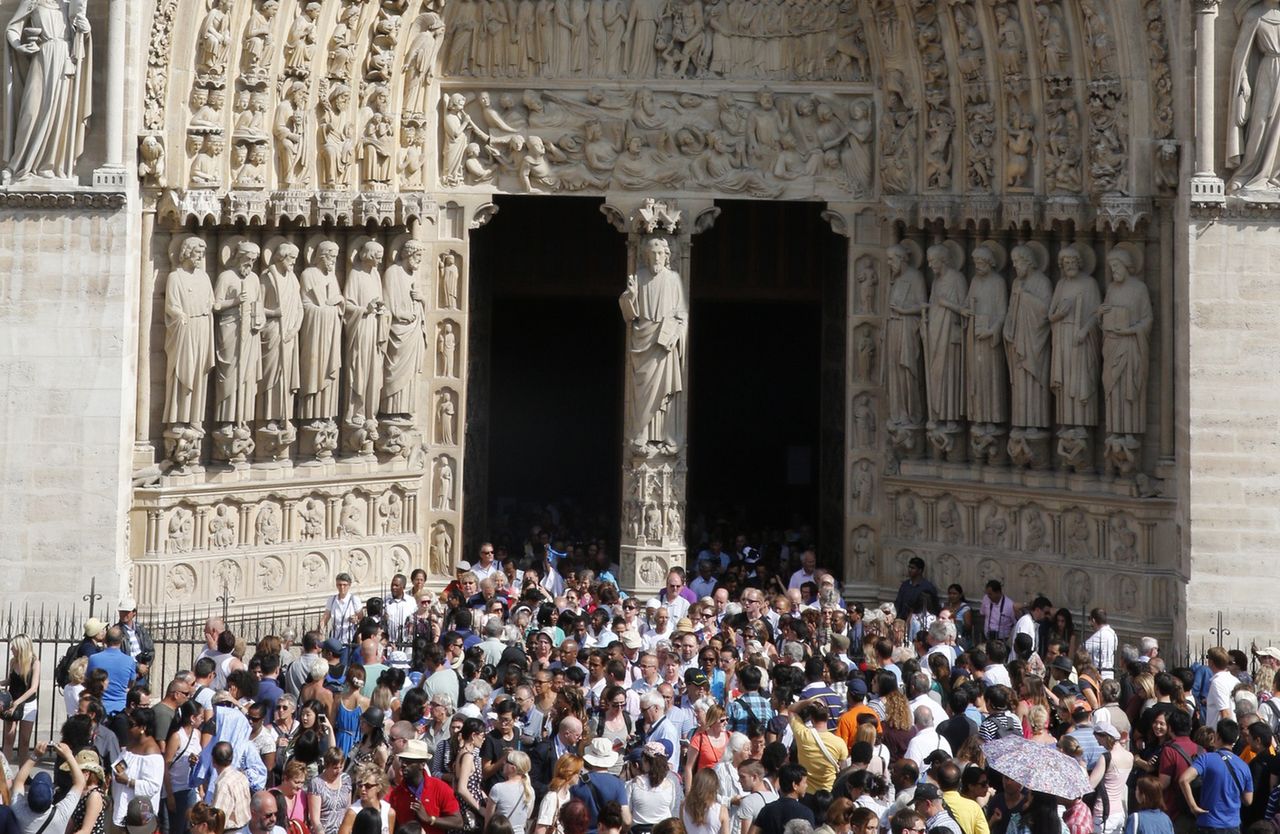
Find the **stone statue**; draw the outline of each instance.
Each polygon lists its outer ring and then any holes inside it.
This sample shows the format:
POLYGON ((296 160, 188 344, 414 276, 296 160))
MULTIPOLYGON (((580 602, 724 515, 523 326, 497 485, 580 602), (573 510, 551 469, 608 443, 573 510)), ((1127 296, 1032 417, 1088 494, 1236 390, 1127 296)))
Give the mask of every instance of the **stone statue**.
POLYGON ((999 271, 1004 267, 1005 257, 1003 248, 996 243, 988 241, 978 245, 971 255, 974 267, 974 273, 966 300, 966 347, 967 415, 972 422, 980 424, 1001 424, 1007 420, 1007 381, 1003 335, 1008 305, 1008 296, 1004 278, 999 271))
POLYGON ((383 300, 378 265, 382 262, 384 251, 381 244, 370 240, 361 245, 348 272, 344 295, 346 378, 346 404, 345 421, 352 426, 376 417, 383 384, 383 357, 387 342, 387 312, 383 300))
POLYGON ((920 251, 913 242, 905 241, 887 248, 886 256, 891 282, 889 293, 889 314, 886 326, 885 349, 888 357, 887 364, 889 403, 889 421, 896 427, 922 426, 924 420, 925 406, 921 385, 922 314, 927 303, 927 292, 923 275, 920 270, 920 251))
POLYGON ((879 279, 876 260, 870 256, 863 256, 855 263, 856 299, 856 312, 862 314, 873 314, 876 310, 876 301, 879 279))
POLYGON ((299 336, 299 399, 298 416, 304 420, 328 422, 338 414, 339 376, 341 365, 342 329, 344 300, 337 281, 336 270, 339 248, 336 243, 326 240, 317 245, 310 266, 302 272, 300 289, 302 310, 302 318, 299 336))
POLYGON ((275 17, 279 10, 279 0, 255 0, 244 33, 241 57, 242 77, 245 83, 252 85, 264 83, 268 80, 271 62, 273 58, 272 49, 274 39, 272 32, 275 17))
POLYGON ((228 61, 231 39, 230 16, 227 10, 228 0, 209 0, 207 12, 201 24, 197 35, 195 65, 198 78, 209 80, 224 77, 228 61))
POLYGON ((416 402, 417 382, 421 372, 426 336, 424 328, 425 300, 418 287, 418 276, 425 254, 425 245, 410 239, 401 248, 396 262, 385 271, 383 278, 383 298, 390 319, 389 323, 381 404, 382 411, 411 421, 416 402))
POLYGON ((307 166, 314 153, 312 146, 312 134, 307 128, 307 84, 296 80, 289 85, 275 112, 273 127, 273 135, 276 144, 277 180, 279 188, 292 188, 305 187, 308 183, 307 166))
POLYGON ((323 105, 318 119, 319 147, 317 157, 317 170, 321 187, 327 189, 340 189, 347 185, 349 168, 354 158, 354 148, 353 130, 347 115, 351 92, 347 84, 337 83, 331 87, 327 96, 322 99, 323 105))
POLYGON ((1230 65, 1231 77, 1228 93, 1228 113, 1226 137, 1226 167, 1236 169, 1228 184, 1228 191, 1280 191, 1280 160, 1276 157, 1280 144, 1280 115, 1275 106, 1280 90, 1280 76, 1273 70, 1280 58, 1280 0, 1263 0, 1241 16, 1242 3, 1236 5, 1240 28, 1230 65))
POLYGON ((439 274, 440 273, 438 302, 442 308, 452 310, 460 310, 459 299, 460 273, 457 263, 456 256, 452 253, 445 253, 440 256, 439 274))
POLYGON ((316 0, 311 0, 304 3, 301 14, 296 17, 290 28, 285 45, 285 73, 302 79, 309 76, 316 45, 316 34, 317 22, 323 5, 316 0))
POLYGON ((344 497, 340 513, 339 536, 361 537, 365 534, 365 521, 363 508, 355 495, 349 493, 344 497))
POLYGON ((415 35, 410 42, 404 61, 404 92, 401 107, 404 113, 425 114, 431 109, 430 83, 434 75, 436 62, 444 36, 445 25, 440 16, 434 12, 426 12, 418 16, 415 35))
POLYGON ((1122 243, 1113 248, 1106 258, 1112 279, 1102 304, 1098 310, 1102 335, 1102 377, 1105 406, 1105 424, 1107 433, 1125 435, 1143 434, 1146 429, 1146 394, 1150 353, 1149 337, 1153 322, 1153 313, 1149 292, 1141 276, 1141 254, 1135 245, 1122 243))
POLYGON ((87 0, 21 0, 5 31, 11 52, 5 65, 8 74, 5 80, 9 108, 7 158, 4 173, 5 183, 30 178, 73 179, 75 165, 82 153, 87 122, 92 112, 92 41, 85 7, 87 0))
POLYGON ((871 461, 864 459, 854 465, 851 493, 858 513, 865 514, 871 514, 874 498, 874 476, 871 461))
POLYGON ((443 390, 437 395, 436 408, 436 441, 441 444, 453 446, 456 442, 456 433, 455 429, 456 417, 456 403, 453 393, 447 390, 443 390))
POLYGON ((1048 313, 1054 289, 1044 271, 1048 263, 1048 254, 1038 241, 1014 247, 1011 258, 1015 273, 1003 333, 1011 390, 1011 422, 1014 427, 1045 428, 1052 426, 1049 383, 1050 363, 1050 327, 1048 313))
POLYGON ((429 550, 430 554, 429 570, 433 573, 439 575, 447 575, 452 573, 452 554, 453 540, 447 524, 439 521, 433 531, 429 550))
POLYGON ((489 142, 489 136, 477 126, 465 110, 466 98, 460 92, 447 97, 447 111, 442 123, 443 140, 441 150, 442 158, 440 172, 442 183, 448 187, 455 187, 463 183, 464 176, 466 149, 473 133, 485 141, 489 142))
POLYGON ((315 540, 324 538, 325 504, 315 497, 306 499, 300 508, 300 516, 302 523, 302 540, 315 540))
POLYGON ((444 322, 439 327, 439 334, 437 338, 437 371, 440 376, 457 378, 456 358, 457 338, 456 328, 452 322, 444 322))
POLYGON ((453 508, 454 484, 454 472, 448 456, 443 455, 438 459, 435 476, 433 509, 450 512, 453 508))
POLYGON ((648 456, 660 453, 674 455, 683 444, 683 428, 677 399, 684 394, 684 358, 688 311, 681 276, 670 268, 670 246, 664 238, 651 237, 642 244, 640 254, 644 262, 633 276, 629 276, 626 289, 619 300, 624 321, 628 323, 628 349, 631 389, 628 394, 625 438, 635 452, 648 456))
POLYGON ((261 332, 262 382, 258 408, 258 419, 265 421, 269 430, 286 427, 294 412, 294 398, 300 387, 298 336, 302 325, 303 309, 298 280, 294 270, 299 252, 298 247, 288 242, 280 242, 274 252, 270 253, 271 263, 262 276, 263 302, 265 313, 265 325, 261 332))
POLYGON ((206 244, 199 237, 188 236, 178 245, 176 263, 168 276, 165 293, 166 396, 162 421, 166 424, 182 424, 200 428, 205 418, 209 374, 214 366, 213 289, 205 267, 206 244))
POLYGON ((929 304, 922 312, 922 325, 925 349, 926 385, 929 421, 951 423, 963 420, 965 416, 965 387, 963 357, 963 323, 966 315, 965 302, 967 294, 966 278, 960 270, 963 265, 964 255, 958 244, 952 241, 929 247, 927 255, 929 265, 934 275, 929 304))
POLYGON ((280 529, 275 505, 268 503, 262 505, 256 517, 255 526, 258 544, 271 545, 278 544, 280 540, 280 529))
POLYGON ((254 269, 261 250, 257 244, 242 239, 230 243, 225 251, 225 269, 219 274, 214 291, 214 311, 217 315, 215 394, 215 420, 240 425, 253 420, 262 369, 261 340, 259 335, 265 324, 262 284, 254 269))
POLYGON ((363 128, 359 142, 362 183, 382 189, 390 187, 396 165, 396 140, 394 122, 390 114, 390 91, 385 84, 374 85, 368 96, 368 103, 361 113, 363 128))
POLYGON ((1100 354, 1097 314, 1101 299, 1097 282, 1082 262, 1085 257, 1092 259, 1092 252, 1077 245, 1063 247, 1059 254, 1060 279, 1054 290, 1049 313, 1052 332, 1051 386, 1056 398, 1056 422, 1065 426, 1092 426, 1097 424, 1097 396, 1100 354))

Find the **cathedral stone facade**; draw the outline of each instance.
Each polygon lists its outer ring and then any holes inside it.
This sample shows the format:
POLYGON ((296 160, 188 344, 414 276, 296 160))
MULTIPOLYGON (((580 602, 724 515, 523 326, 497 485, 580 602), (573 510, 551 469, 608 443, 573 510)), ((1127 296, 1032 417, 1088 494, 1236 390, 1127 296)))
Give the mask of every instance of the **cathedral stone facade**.
MULTIPOLYGON (((924 556, 936 583, 1003 581, 1016 599, 1042 594, 1077 611, 1101 604, 1123 632, 1202 636, 1224 610, 1237 636, 1280 632, 1274 605, 1250 591, 1280 576, 1277 429, 1280 329, 1273 276, 1280 253, 1280 120, 1270 102, 1280 15, 1270 0, 967 0, 4 0, 6 97, 0 215, 0 351, 6 417, 0 457, 11 585, 36 600, 81 592, 91 577, 152 607, 236 600, 293 603, 325 593, 340 570, 371 587, 416 566, 443 582, 479 531, 464 529, 469 408, 473 233, 495 216, 501 194, 594 198, 628 250, 628 268, 612 276, 627 337, 619 541, 625 587, 654 589, 685 548, 689 367, 691 251, 730 199, 816 202, 847 245, 843 540, 824 547, 854 597, 897 586, 909 557, 924 556)), ((545 243, 573 257, 575 229, 545 243)))

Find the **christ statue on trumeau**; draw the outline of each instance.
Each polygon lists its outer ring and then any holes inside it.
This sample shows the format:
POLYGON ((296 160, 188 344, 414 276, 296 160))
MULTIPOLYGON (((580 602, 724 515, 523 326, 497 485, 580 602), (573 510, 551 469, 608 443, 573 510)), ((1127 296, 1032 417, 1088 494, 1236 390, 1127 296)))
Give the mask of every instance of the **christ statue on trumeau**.
POLYGON ((636 453, 649 457, 659 454, 676 455, 683 442, 679 397, 683 391, 684 358, 688 311, 681 276, 670 268, 670 247, 665 239, 654 237, 643 243, 640 253, 644 262, 628 280, 626 291, 619 297, 623 319, 629 324, 627 345, 631 372, 631 390, 627 402, 626 439, 636 453))

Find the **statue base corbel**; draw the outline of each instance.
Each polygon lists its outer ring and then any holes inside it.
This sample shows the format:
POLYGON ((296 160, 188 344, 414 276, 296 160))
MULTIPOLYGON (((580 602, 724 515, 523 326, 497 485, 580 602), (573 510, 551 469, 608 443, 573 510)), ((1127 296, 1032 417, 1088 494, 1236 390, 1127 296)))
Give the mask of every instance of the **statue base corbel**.
POLYGON ((170 424, 163 432, 165 459, 172 465, 168 474, 178 475, 201 474, 205 469, 200 464, 202 444, 205 434, 202 428, 188 424, 170 424))
POLYGON ((1014 427, 1010 430, 1007 448, 1010 462, 1015 467, 1041 471, 1050 469, 1052 464, 1051 447, 1051 433, 1046 429, 1034 427, 1014 427))
POLYGON ((297 437, 297 432, 287 419, 266 424, 258 428, 255 433, 256 447, 256 460, 266 468, 292 468, 290 450, 297 437))
POLYGON ((420 440, 411 418, 403 417, 386 417, 379 422, 378 439, 375 445, 378 454, 389 461, 408 461, 414 451, 420 444, 420 440))
POLYGON ((996 423, 982 423, 970 425, 970 445, 974 462, 991 466, 1005 466, 1008 462, 1008 443, 1006 439, 1006 430, 1004 426, 996 423))
POLYGON ((1057 433, 1057 451, 1059 470, 1081 474, 1092 474, 1094 470, 1092 433, 1090 427, 1078 426, 1063 426, 1057 433))
POLYGON ((1138 470, 1141 451, 1141 441, 1135 434, 1108 433, 1104 441, 1103 458, 1104 475, 1120 478, 1131 478, 1138 470))
POLYGON ((92 176, 92 185, 94 189, 109 191, 126 191, 128 179, 128 171, 124 166, 108 164, 95 169, 92 176))
POLYGON ((380 436, 377 420, 367 419, 362 421, 356 420, 349 420, 344 423, 342 434, 342 449, 344 459, 352 459, 376 462, 375 445, 380 436))
POLYGON ((219 425, 213 432, 213 456, 214 460, 225 464, 236 470, 247 469, 255 448, 255 444, 251 430, 247 424, 226 422, 219 425))
POLYGON ((334 453, 338 448, 339 432, 335 420, 318 419, 309 422, 300 428, 300 466, 324 466, 334 463, 334 453))
POLYGON ((907 424, 890 421, 885 425, 893 454, 900 459, 906 460, 923 458, 927 456, 929 447, 926 443, 924 426, 916 424, 907 424))
POLYGON ((966 449, 963 441, 964 429, 963 424, 957 421, 937 421, 928 423, 926 430, 926 434, 932 459, 936 461, 950 463, 964 463, 966 459, 966 449))

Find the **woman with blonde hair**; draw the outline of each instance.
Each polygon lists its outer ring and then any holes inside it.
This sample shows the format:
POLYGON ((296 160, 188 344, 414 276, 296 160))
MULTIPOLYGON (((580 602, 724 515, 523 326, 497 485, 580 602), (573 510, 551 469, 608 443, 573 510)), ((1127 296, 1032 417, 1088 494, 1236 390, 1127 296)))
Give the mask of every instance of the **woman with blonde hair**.
POLYGON ((84 691, 87 672, 88 656, 82 656, 73 661, 68 668, 68 683, 63 689, 64 703, 68 716, 78 714, 80 693, 84 691))
POLYGON ((699 770, 689 783, 690 787, 684 801, 681 817, 688 834, 728 834, 729 830, 728 808, 716 801, 719 782, 715 770, 708 768, 699 770))
POLYGON ((1027 716, 1027 725, 1030 735, 1028 736, 1031 741, 1049 746, 1056 745, 1057 739, 1048 731, 1049 719, 1049 709, 1041 704, 1036 704, 1029 709, 1027 716))
POLYGON ((94 749, 90 748, 77 753, 76 759, 86 779, 85 787, 67 825, 66 834, 102 834, 106 829, 107 811, 106 776, 98 753, 94 749))
MULTIPOLYGON (((823 824, 814 829, 814 834, 851 834, 853 828, 852 824, 855 811, 861 810, 865 812, 858 817, 864 824, 868 814, 873 814, 869 809, 859 809, 855 807, 852 801, 844 797, 838 797, 832 801, 827 810, 823 824)), ((861 830, 856 834, 864 834, 861 830)))
POLYGON ((493 818, 500 815, 506 818, 515 834, 525 834, 529 820, 533 813, 535 796, 529 777, 531 763, 527 754, 518 750, 511 750, 506 753, 501 773, 503 778, 489 790, 489 800, 484 809, 484 820, 486 828, 493 818))
POLYGON ((565 755, 557 761, 548 790, 539 807, 534 834, 559 834, 563 828, 560 819, 561 808, 570 801, 570 789, 579 782, 584 760, 576 755, 565 755))
POLYGON ((15 732, 17 736, 17 762, 25 761, 28 755, 31 737, 37 718, 40 665, 31 640, 26 634, 18 634, 11 639, 8 690, 12 700, 11 706, 4 713, 4 751, 13 747, 15 732))
MULTIPOLYGON (((867 766, 867 770, 888 780, 890 775, 891 754, 888 748, 882 741, 874 723, 866 722, 858 725, 854 740, 854 744, 865 742, 872 748, 872 760, 867 766)), ((851 750, 853 745, 849 745, 851 750)))
MULTIPOLYGON (((705 716, 700 728, 691 738, 687 751, 684 772, 684 784, 692 785, 694 771, 714 768, 721 760, 729 742, 728 719, 724 709, 713 701, 705 708, 705 716)), ((703 703, 700 699, 699 706, 703 703)))
POLYGON ((371 762, 367 762, 356 766, 354 774, 354 785, 358 798, 347 810, 339 829, 339 834, 351 834, 357 817, 365 807, 379 811, 382 823, 381 834, 392 834, 396 828, 395 812, 387 802, 383 801, 383 796, 388 787, 386 773, 384 768, 371 762))
POLYGON ((226 822, 225 813, 221 810, 203 802, 197 802, 189 811, 187 819, 189 831, 193 834, 223 834, 226 822))

